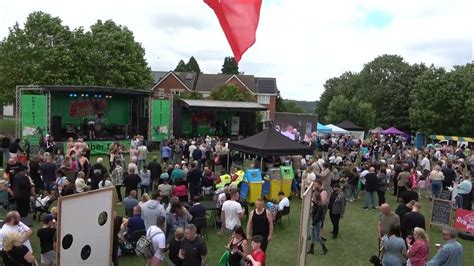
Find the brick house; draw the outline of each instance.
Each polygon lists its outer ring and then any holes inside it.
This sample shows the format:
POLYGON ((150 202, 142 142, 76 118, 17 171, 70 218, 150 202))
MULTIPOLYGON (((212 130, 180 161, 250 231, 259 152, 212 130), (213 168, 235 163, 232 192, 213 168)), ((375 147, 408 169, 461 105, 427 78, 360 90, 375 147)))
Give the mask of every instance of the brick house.
POLYGON ((223 85, 229 84, 233 84, 238 87, 241 91, 247 91, 255 97, 255 101, 267 107, 268 111, 262 113, 264 121, 273 121, 276 109, 276 99, 278 92, 276 78, 255 77, 251 75, 212 74, 198 73, 178 72, 168 71, 170 72, 153 71, 154 82, 150 85, 154 98, 167 99, 171 98, 171 94, 178 95, 187 91, 196 91, 200 93, 207 99, 213 90, 223 85))

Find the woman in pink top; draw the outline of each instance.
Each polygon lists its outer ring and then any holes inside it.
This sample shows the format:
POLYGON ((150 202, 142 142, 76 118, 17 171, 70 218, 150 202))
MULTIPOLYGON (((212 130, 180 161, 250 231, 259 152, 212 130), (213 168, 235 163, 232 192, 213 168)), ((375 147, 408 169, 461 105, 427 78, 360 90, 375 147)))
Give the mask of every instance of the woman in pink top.
POLYGON ((180 202, 188 202, 188 188, 186 184, 186 183, 181 180, 177 180, 177 185, 174 186, 173 191, 173 195, 174 197, 178 197, 180 202))
POLYGON ((415 227, 414 232, 414 241, 411 245, 411 238, 407 238, 408 250, 408 257, 410 262, 412 266, 424 266, 428 260, 429 252, 429 240, 427 235, 423 228, 415 227))

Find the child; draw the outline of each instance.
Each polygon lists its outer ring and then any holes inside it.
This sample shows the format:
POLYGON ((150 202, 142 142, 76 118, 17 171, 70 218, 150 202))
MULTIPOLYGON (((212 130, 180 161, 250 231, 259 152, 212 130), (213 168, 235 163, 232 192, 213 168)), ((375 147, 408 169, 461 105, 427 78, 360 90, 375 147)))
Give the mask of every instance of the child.
POLYGON ((141 190, 141 194, 147 193, 151 190, 149 189, 150 185, 150 182, 151 174, 150 170, 148 170, 146 165, 144 163, 143 168, 139 173, 139 175, 141 179, 141 185, 140 183, 141 190))
POLYGON ((180 227, 176 229, 174 236, 174 238, 170 239, 168 244, 169 256, 169 260, 176 266, 182 266, 183 264, 183 260, 178 256, 179 252, 184 236, 184 232, 183 228, 180 227))
POLYGON ((54 227, 54 218, 52 214, 46 214, 43 218, 43 227, 37 230, 37 236, 40 240, 41 254, 41 261, 43 265, 56 265, 56 255, 55 246, 56 230, 54 227))
POLYGON ((64 159, 64 154, 63 156, 62 150, 61 148, 57 148, 56 153, 55 163, 58 169, 62 166, 64 159))
POLYGON ((65 185, 68 183, 67 178, 64 172, 61 169, 57 171, 57 178, 55 182, 55 185, 57 190, 58 196, 62 195, 62 191, 65 185))
POLYGON ((247 255, 247 260, 248 260, 252 263, 249 265, 256 266, 265 266, 265 257, 266 257, 265 253, 261 248, 261 244, 263 240, 262 236, 258 235, 256 235, 252 237, 251 244, 251 254, 247 255))

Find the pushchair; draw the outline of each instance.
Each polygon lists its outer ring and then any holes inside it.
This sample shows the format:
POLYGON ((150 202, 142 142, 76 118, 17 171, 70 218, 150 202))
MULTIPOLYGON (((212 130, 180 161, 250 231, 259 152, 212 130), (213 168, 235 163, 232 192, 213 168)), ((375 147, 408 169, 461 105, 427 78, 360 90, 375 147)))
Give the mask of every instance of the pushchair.
POLYGON ((33 220, 41 220, 42 215, 46 213, 46 215, 50 213, 49 209, 52 204, 56 199, 54 196, 50 196, 48 195, 44 197, 41 196, 43 195, 38 195, 34 200, 32 203, 33 216, 33 220))

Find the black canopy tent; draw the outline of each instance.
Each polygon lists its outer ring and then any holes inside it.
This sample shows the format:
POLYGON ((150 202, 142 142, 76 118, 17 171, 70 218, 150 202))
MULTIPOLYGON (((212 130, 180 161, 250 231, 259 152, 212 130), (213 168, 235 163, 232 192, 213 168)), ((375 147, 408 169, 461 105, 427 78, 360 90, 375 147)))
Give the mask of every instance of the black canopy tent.
POLYGON ((283 135, 272 128, 267 128, 261 132, 242 140, 229 142, 229 149, 238 151, 252 155, 257 155, 263 158, 263 156, 274 156, 297 155, 311 155, 314 153, 313 149, 308 146, 293 141, 283 135))
POLYGON ((347 120, 342 122, 338 124, 335 125, 346 130, 351 131, 355 131, 364 130, 364 129, 350 121, 347 120))
POLYGON ((308 146, 301 144, 291 140, 275 130, 271 128, 268 128, 257 134, 242 140, 234 141, 229 143, 229 150, 235 150, 240 151, 251 155, 268 156, 300 155, 309 155, 313 154, 313 150, 308 146))

